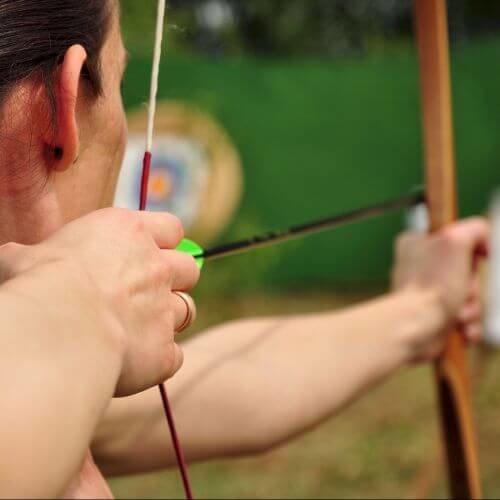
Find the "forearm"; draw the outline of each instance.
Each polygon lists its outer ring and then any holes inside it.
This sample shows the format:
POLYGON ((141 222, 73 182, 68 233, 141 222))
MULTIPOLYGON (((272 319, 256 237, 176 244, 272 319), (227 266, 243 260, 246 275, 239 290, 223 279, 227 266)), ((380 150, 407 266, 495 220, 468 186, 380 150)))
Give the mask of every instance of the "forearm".
POLYGON ((2 431, 2 445, 0 451, 0 497, 38 497, 53 498, 62 494, 68 483, 79 468, 97 423, 112 396, 120 370, 119 344, 109 333, 110 326, 98 303, 93 301, 90 288, 85 290, 81 283, 71 288, 72 273, 66 276, 63 264, 29 272, 4 284, 0 289, 0 378, 2 401, 0 424, 2 431))
MULTIPOLYGON (((188 459, 198 460, 222 456, 247 454, 262 451, 279 444, 317 425, 407 362, 412 354, 410 339, 416 337, 417 330, 434 329, 441 319, 435 306, 435 298, 419 292, 407 292, 391 296, 338 313, 240 321, 217 328, 199 336, 185 346, 185 366, 169 385, 179 429, 188 459)), ((113 402, 110 417, 96 443, 97 457, 111 473, 145 470, 172 464, 173 456, 156 393, 146 393, 136 398, 113 402)))

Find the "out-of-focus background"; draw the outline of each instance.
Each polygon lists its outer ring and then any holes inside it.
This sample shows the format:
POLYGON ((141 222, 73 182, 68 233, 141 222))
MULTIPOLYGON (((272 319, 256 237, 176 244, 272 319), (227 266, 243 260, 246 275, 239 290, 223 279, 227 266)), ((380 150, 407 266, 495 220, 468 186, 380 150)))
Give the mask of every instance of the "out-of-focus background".
MULTIPOLYGON (((412 6, 409 0, 170 0, 159 96, 171 112, 187 116, 172 123, 171 116, 159 116, 169 131, 178 126, 207 141, 217 136, 217 145, 207 144, 188 155, 191 170, 175 204, 207 243, 222 242, 377 202, 404 193, 423 182, 418 71, 412 31, 412 6), (185 210, 181 193, 199 192, 213 173, 210 163, 216 156, 227 169, 232 202, 226 213, 227 225, 208 231, 207 211, 219 202, 221 193, 200 195, 198 205, 185 210), (198 177, 194 173, 202 155, 209 166, 198 177)), ((266 456, 192 466, 194 488, 199 498, 446 497, 444 474, 439 462, 439 441, 430 371, 420 367, 400 375, 312 433, 266 456)), ((404 228, 404 215, 399 214, 207 265, 197 295, 201 317, 195 331, 231 319, 249 316, 340 308, 379 293, 387 288, 394 236, 404 228)), ((500 3, 496 0, 449 0, 455 123, 461 216, 485 212, 492 193, 500 184, 500 3)), ((473 353, 475 401, 486 497, 500 496, 500 460, 495 452, 500 446, 500 365, 496 355, 482 349, 473 353)), ((154 0, 121 0, 125 39, 131 58, 124 86, 125 106, 134 113, 132 131, 141 132, 141 105, 147 101, 156 6, 154 0)), ((114 492, 121 497, 179 497, 181 492, 175 471, 113 481, 114 492)), ((160 175, 155 185, 161 199, 166 181, 160 175)), ((177 152, 186 149, 184 143, 173 146, 177 152)), ((175 178, 183 168, 175 162, 175 178)), ((332 365, 332 378, 341 376, 332 365)))

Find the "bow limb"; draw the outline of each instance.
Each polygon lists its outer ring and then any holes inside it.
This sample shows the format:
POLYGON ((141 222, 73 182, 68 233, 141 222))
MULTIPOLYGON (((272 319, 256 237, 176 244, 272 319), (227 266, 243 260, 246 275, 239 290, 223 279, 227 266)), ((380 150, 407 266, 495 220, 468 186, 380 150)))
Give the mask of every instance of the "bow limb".
MULTIPOLYGON (((420 64, 427 193, 431 230, 437 231, 457 218, 457 203, 453 132, 448 32, 446 0, 415 0, 415 16, 420 64)), ((443 356, 436 363, 435 372, 440 411, 442 432, 446 453, 451 497, 463 499, 481 498, 480 476, 475 431, 471 403, 469 374, 467 364, 465 338, 456 330, 449 335, 443 356)))

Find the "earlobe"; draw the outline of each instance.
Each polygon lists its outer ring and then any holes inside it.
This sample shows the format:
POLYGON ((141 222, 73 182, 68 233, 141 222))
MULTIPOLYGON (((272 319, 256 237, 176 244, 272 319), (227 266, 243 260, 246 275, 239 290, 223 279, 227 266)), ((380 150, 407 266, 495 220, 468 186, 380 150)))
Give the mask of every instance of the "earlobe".
POLYGON ((64 171, 73 165, 78 156, 79 148, 79 134, 76 116, 76 110, 82 71, 87 55, 85 49, 79 45, 75 45, 69 48, 59 69, 54 90, 55 96, 57 122, 45 139, 49 153, 52 152, 54 170, 64 171))

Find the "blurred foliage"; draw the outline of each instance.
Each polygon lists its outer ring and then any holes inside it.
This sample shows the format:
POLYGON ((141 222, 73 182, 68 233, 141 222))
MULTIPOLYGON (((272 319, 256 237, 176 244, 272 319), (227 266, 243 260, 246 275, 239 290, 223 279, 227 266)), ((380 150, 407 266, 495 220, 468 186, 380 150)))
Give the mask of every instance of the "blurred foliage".
MULTIPOLYGON (((325 57, 364 53, 375 48, 386 47, 410 36, 412 31, 412 0, 169 0, 170 43, 181 49, 213 54, 252 54, 280 56, 312 55, 325 57)), ((500 27, 500 2, 496 0, 448 0, 452 38, 459 41, 467 40, 479 34, 497 32, 500 27)), ((134 50, 144 48, 144 33, 151 33, 155 3, 151 1, 122 0, 126 32, 135 39, 134 50)))

